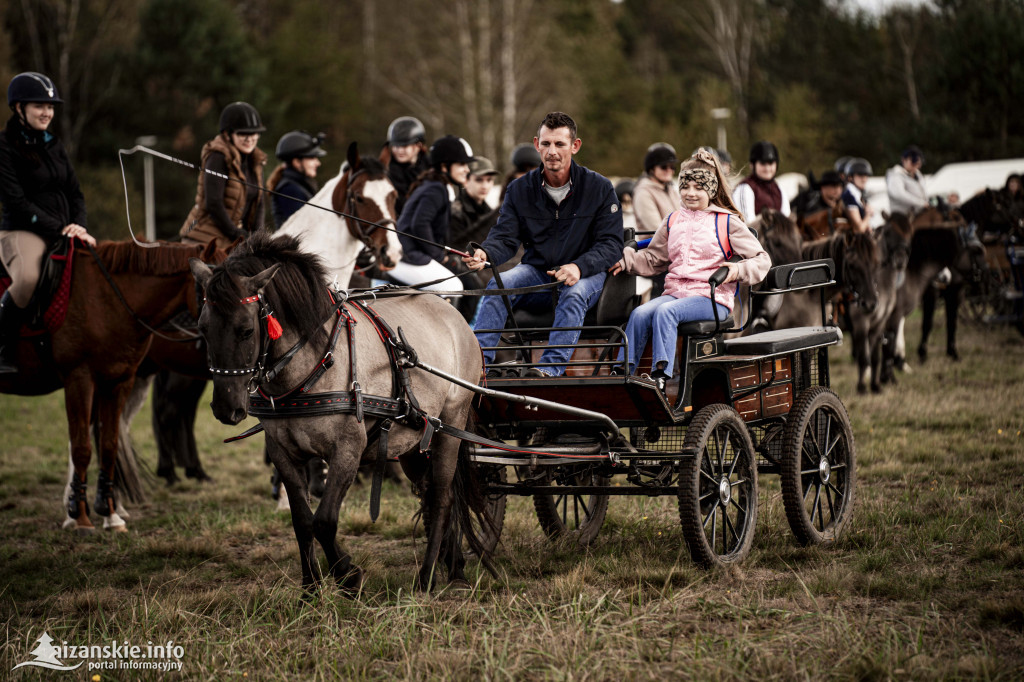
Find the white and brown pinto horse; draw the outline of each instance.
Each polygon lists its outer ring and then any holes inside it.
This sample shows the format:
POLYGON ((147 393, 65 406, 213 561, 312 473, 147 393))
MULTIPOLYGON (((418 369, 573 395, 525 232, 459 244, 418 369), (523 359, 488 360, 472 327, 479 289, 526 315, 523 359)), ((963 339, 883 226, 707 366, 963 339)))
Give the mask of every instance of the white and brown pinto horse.
POLYGON ((391 270, 402 257, 401 247, 394 228, 396 220, 395 207, 397 192, 387 176, 383 166, 376 158, 359 156, 357 146, 354 141, 348 148, 347 159, 338 175, 327 182, 309 202, 293 214, 276 234, 298 238, 302 251, 318 256, 325 267, 329 282, 341 287, 347 287, 358 256, 364 245, 373 252, 383 270, 391 270))

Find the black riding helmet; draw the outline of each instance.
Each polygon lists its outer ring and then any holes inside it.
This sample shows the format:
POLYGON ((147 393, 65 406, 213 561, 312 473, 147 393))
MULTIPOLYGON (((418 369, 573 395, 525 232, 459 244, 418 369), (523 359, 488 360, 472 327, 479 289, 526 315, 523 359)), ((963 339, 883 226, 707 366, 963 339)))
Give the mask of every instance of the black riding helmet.
POLYGON ((409 116, 404 116, 396 119, 389 125, 387 133, 388 143, 390 146, 399 147, 425 142, 425 129, 423 124, 419 119, 409 116))
POLYGON ((220 115, 219 128, 221 132, 238 133, 242 134, 261 133, 266 130, 256 109, 250 104, 239 101, 226 106, 220 115))
POLYGON ((320 146, 325 138, 322 132, 315 136, 303 131, 291 131, 280 138, 275 150, 275 155, 282 161, 288 161, 292 159, 314 157, 322 157, 327 154, 320 146))
POLYGON ((873 175, 872 167, 866 159, 860 158, 854 158, 846 165, 845 174, 849 177, 857 175, 862 175, 869 176, 873 175))
POLYGON ((531 143, 522 143, 514 147, 510 157, 510 163, 517 172, 526 172, 540 166, 542 162, 539 153, 531 143))
POLYGON ((634 197, 635 183, 632 179, 622 179, 614 185, 614 190, 619 201, 621 203, 625 196, 634 197))
POLYGON ((436 140, 430 148, 429 157, 431 166, 439 170, 442 164, 449 165, 456 163, 470 164, 473 156, 472 147, 462 138, 451 135, 446 135, 436 140))
POLYGON ((678 163, 678 159, 674 148, 667 143, 659 142, 650 146, 645 154, 643 163, 645 172, 649 173, 656 167, 662 165, 672 165, 674 168, 678 163))
POLYGON ((13 77, 7 91, 8 104, 13 110, 16 103, 51 103, 56 104, 63 103, 52 80, 43 74, 36 72, 23 72, 13 77))
POLYGON ((766 141, 760 141, 751 146, 749 158, 750 163, 754 163, 759 162, 767 164, 772 162, 779 163, 779 154, 777 148, 773 143, 766 141))

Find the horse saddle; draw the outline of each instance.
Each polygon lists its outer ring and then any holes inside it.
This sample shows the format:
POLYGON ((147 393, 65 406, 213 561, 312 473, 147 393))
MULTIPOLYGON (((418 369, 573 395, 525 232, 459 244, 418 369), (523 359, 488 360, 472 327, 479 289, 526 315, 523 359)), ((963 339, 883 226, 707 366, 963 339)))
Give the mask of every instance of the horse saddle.
MULTIPOLYGON (((51 335, 59 329, 63 322, 67 313, 71 289, 72 263, 75 240, 60 238, 44 253, 40 277, 27 309, 27 320, 21 332, 22 337, 37 336, 46 333, 51 335)), ((8 289, 12 280, 0 264, 0 295, 8 289)))

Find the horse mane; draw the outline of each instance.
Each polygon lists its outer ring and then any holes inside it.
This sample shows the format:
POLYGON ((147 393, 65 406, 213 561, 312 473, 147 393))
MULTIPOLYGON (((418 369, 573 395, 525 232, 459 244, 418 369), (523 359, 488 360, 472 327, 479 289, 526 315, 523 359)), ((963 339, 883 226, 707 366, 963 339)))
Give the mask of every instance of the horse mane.
POLYGON ((262 230, 253 234, 232 252, 220 267, 215 270, 206 288, 206 296, 215 303, 232 304, 255 292, 242 290, 241 280, 255 275, 276 264, 282 265, 265 290, 265 298, 275 316, 285 325, 302 333, 322 328, 327 312, 334 305, 325 283, 326 271, 318 257, 300 250, 299 239, 289 235, 274 235, 262 230))
POLYGON ((832 258, 838 268, 848 252, 860 257, 871 265, 877 264, 879 257, 878 248, 871 234, 867 232, 855 233, 848 231, 839 231, 828 237, 804 243, 801 250, 802 255, 805 260, 812 260, 832 258))
POLYGON ((910 259, 911 268, 927 262, 950 263, 960 247, 960 238, 955 228, 937 226, 921 228, 914 231, 911 242, 910 259))
POLYGON ((360 156, 360 168, 368 174, 373 179, 378 179, 386 175, 386 170, 384 166, 378 158, 371 156, 360 156))
MULTIPOLYGON (((97 255, 111 273, 124 273, 163 276, 175 275, 189 270, 189 259, 201 256, 205 250, 203 246, 163 242, 158 242, 159 246, 155 248, 140 247, 132 241, 100 242, 95 248, 97 255)), ((220 261, 227 255, 221 251, 220 261)))

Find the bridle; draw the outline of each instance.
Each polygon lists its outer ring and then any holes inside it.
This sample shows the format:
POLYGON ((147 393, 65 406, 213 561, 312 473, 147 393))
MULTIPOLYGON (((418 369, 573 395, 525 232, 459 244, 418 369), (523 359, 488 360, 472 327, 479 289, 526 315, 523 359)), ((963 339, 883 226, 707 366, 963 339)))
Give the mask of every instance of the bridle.
MULTIPOLYGON (((249 382, 250 388, 261 383, 261 378, 266 375, 266 360, 268 356, 272 339, 270 331, 262 332, 262 325, 256 325, 260 338, 258 358, 255 365, 247 368, 220 368, 209 364, 208 369, 212 376, 224 376, 235 377, 253 375, 249 382)), ((258 315, 260 319, 267 320, 268 327, 273 316, 273 312, 266 301, 262 288, 254 295, 239 299, 241 305, 257 303, 259 307, 258 315)), ((209 303, 204 296, 204 305, 209 303)))
POLYGON ((356 178, 369 173, 364 169, 360 168, 350 175, 346 181, 345 196, 345 218, 347 227, 350 233, 362 242, 365 247, 373 253, 375 258, 382 249, 373 242, 372 235, 379 229, 393 229, 396 224, 394 220, 386 218, 376 222, 371 222, 357 217, 356 197, 352 189, 356 178))

